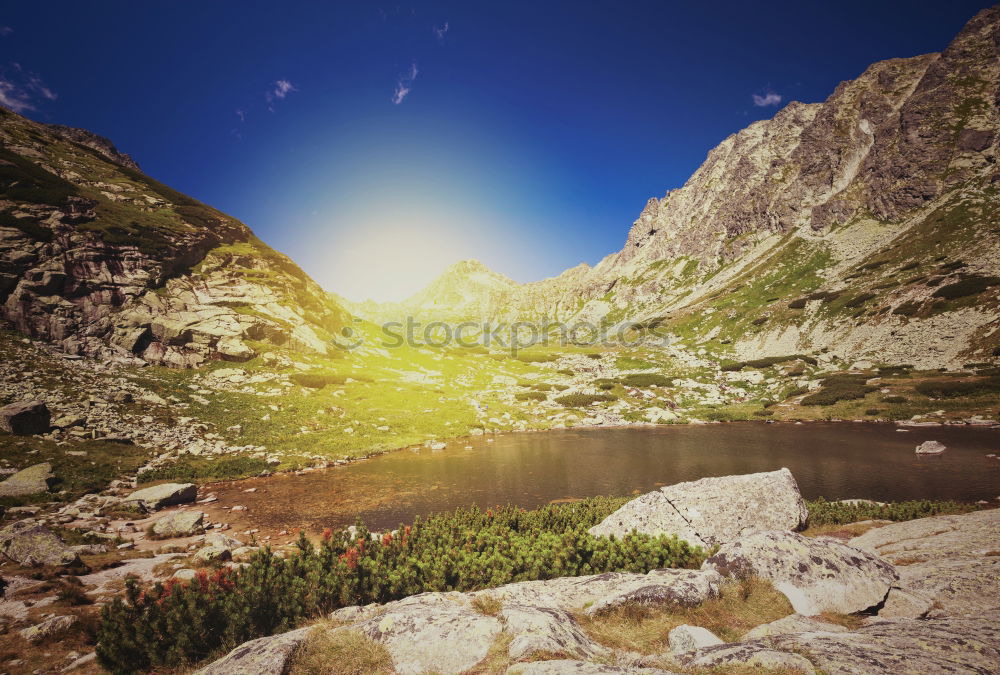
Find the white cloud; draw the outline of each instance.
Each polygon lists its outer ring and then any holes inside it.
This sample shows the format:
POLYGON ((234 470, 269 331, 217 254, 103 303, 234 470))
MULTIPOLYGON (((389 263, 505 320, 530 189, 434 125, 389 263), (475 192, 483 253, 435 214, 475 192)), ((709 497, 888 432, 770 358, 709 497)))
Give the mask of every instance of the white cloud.
POLYGON ((443 42, 446 35, 450 28, 449 23, 445 22, 441 27, 436 26, 432 27, 432 30, 438 40, 443 42))
POLYGON ((761 107, 776 106, 780 104, 782 100, 782 96, 774 92, 768 92, 763 96, 756 94, 752 95, 754 106, 761 107))
POLYGON ((273 88, 264 93, 268 104, 268 109, 273 112, 274 110, 273 105, 275 101, 283 99, 290 93, 299 90, 288 80, 284 79, 280 79, 273 83, 273 88))
POLYGON ((246 118, 246 114, 244 110, 240 109, 236 109, 235 113, 240 120, 240 122, 245 122, 246 118))
POLYGON ((412 89, 412 85, 416 78, 419 72, 416 63, 412 62, 408 72, 399 76, 392 98, 393 105, 400 105, 412 89))
POLYGON ((0 104, 18 113, 36 110, 39 99, 53 101, 57 99, 57 94, 44 84, 40 77, 34 73, 24 70, 19 63, 14 63, 7 67, 0 69, 0 104))

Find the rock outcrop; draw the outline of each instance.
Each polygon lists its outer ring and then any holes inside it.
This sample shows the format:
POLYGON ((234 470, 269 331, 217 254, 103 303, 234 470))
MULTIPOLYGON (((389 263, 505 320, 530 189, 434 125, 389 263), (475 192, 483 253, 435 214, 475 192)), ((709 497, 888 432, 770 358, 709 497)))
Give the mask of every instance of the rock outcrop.
POLYGON ((20 521, 0 530, 0 552, 11 560, 26 567, 53 566, 69 566, 80 562, 76 552, 45 527, 26 521, 20 521))
POLYGON ((664 487, 629 502, 589 531, 596 536, 622 536, 634 530, 644 534, 675 534, 681 539, 706 548, 732 541, 744 533, 756 529, 797 530, 805 525, 808 510, 789 469, 772 472, 704 479, 664 487))
POLYGON ((0 318, 27 335, 54 343, 68 353, 185 367, 197 366, 211 360, 246 360, 256 355, 245 341, 260 341, 323 353, 330 337, 344 322, 348 314, 289 259, 265 246, 241 223, 142 174, 135 163, 106 140, 81 130, 35 123, 5 109, 0 111, 0 280, 0 318))
POLYGON ((788 532, 767 531, 754 533, 723 546, 704 564, 705 568, 714 570, 726 577, 741 578, 758 577, 769 581, 788 598, 797 613, 811 615, 827 612, 852 613, 875 607, 884 601, 897 576, 893 566, 874 555, 829 539, 811 538, 788 532))

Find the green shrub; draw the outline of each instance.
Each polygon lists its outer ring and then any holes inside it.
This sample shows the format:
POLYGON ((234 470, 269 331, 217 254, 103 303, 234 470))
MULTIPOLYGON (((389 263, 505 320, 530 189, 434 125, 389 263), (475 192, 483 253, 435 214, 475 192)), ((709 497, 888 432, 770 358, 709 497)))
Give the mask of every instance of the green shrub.
POLYGON ((909 400, 902 396, 894 395, 889 395, 891 396, 886 396, 881 399, 884 403, 896 404, 908 402, 906 401, 909 400))
POLYGON ((908 377, 913 366, 908 364, 901 364, 903 365, 880 366, 877 369, 879 376, 884 377, 908 377))
POLYGON ((843 400, 851 400, 864 398, 867 394, 876 391, 876 387, 864 384, 868 378, 866 375, 840 374, 825 378, 822 382, 823 387, 818 391, 806 397, 801 401, 801 405, 811 405, 828 406, 843 400))
POLYGON ((346 377, 329 374, 303 373, 294 373, 288 377, 293 383, 308 388, 317 389, 321 389, 328 385, 342 385, 346 383, 346 377))
POLYGON ((901 304, 892 311, 892 314, 910 317, 916 315, 920 310, 922 306, 922 303, 917 301, 909 301, 901 304))
POLYGON ((762 325, 767 322, 768 318, 766 317, 761 317, 757 319, 756 319, 751 322, 753 326, 758 326, 762 325))
POLYGON ((181 459, 174 463, 143 471, 137 475, 138 483, 146 483, 165 480, 179 480, 190 481, 200 479, 216 479, 223 480, 258 475, 270 467, 264 459, 242 456, 220 458, 215 460, 187 458, 181 459))
POLYGON ((528 392, 520 392, 515 395, 516 400, 523 401, 527 401, 531 400, 538 401, 543 401, 547 399, 547 395, 543 392, 539 391, 530 391, 528 392))
POLYGON ((1000 392, 1000 376, 992 376, 981 379, 975 380, 930 380, 921 382, 916 385, 916 390, 923 395, 933 398, 951 398, 989 394, 1000 392))
POLYGON ((629 386, 642 388, 656 386, 669 386, 673 384, 673 379, 657 373, 643 373, 639 374, 633 374, 625 375, 622 379, 623 384, 629 386))
POLYGON ((806 305, 808 298, 799 298, 789 302, 788 307, 792 309, 803 309, 806 305))
POLYGON ((808 501, 808 524, 812 526, 845 524, 868 520, 906 521, 935 515, 968 513, 977 509, 976 505, 959 502, 924 500, 897 502, 881 505, 874 503, 847 504, 827 501, 820 497, 817 501, 808 501))
POLYGON ((570 369, 560 369, 556 371, 557 373, 564 375, 571 376, 575 375, 575 371, 574 371, 570 369))
POLYGON ((931 296, 950 300, 977 294, 993 286, 1000 284, 1000 277, 971 275, 965 275, 958 281, 939 287, 931 296))
POLYGON ((553 354, 517 354, 516 359, 524 363, 544 363, 556 361, 557 356, 553 354))
POLYGON ((881 412, 882 411, 876 408, 870 408, 865 411, 865 415, 868 416, 878 416, 881 412))
POLYGON ((609 394, 594 394, 574 393, 560 396, 554 399, 558 403, 567 407, 585 407, 598 402, 604 402, 617 400, 616 396, 609 394))
POLYGON ((859 307, 863 304, 876 297, 876 295, 872 293, 862 293, 849 300, 844 306, 848 308, 854 308, 859 307))
POLYGON ((630 534, 620 539, 591 536, 586 531, 624 503, 625 499, 594 498, 570 504, 550 505, 531 512, 511 506, 483 511, 475 507, 429 517, 374 540, 360 523, 356 540, 344 532, 334 535, 327 530, 318 549, 301 536, 298 553, 284 560, 263 549, 243 569, 201 573, 190 583, 170 581, 143 587, 131 577, 126 583, 125 599, 117 598, 103 609, 97 651, 100 664, 113 673, 179 668, 251 639, 283 631, 339 607, 391 601, 419 593, 435 591, 473 591, 514 582, 617 571, 645 572, 663 567, 698 567, 705 558, 703 551, 673 537, 630 534))

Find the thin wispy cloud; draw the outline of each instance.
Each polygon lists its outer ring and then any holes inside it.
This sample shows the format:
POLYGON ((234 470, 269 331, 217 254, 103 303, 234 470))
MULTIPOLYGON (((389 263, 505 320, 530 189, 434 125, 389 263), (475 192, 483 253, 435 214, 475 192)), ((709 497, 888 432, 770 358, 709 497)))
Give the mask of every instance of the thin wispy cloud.
POLYGON ((17 113, 36 110, 39 102, 44 100, 53 101, 57 99, 57 94, 46 85, 37 74, 26 70, 18 63, 14 63, 0 69, 0 104, 17 113))
POLYGON ((0 37, 6 36, 11 34, 13 32, 13 28, 9 26, 0 26, 0 37))
POLYGON ((773 92, 768 92, 762 96, 755 93, 752 97, 754 106, 761 107, 765 107, 776 106, 780 104, 782 100, 782 96, 780 94, 773 92))
POLYGON ((446 34, 447 34, 450 28, 449 23, 445 22, 441 27, 435 26, 431 28, 438 41, 443 42, 446 34))
POLYGON ((411 91, 413 83, 419 72, 416 64, 414 61, 407 72, 399 76, 397 80, 394 92, 391 100, 394 105, 400 105, 411 91))
POLYGON ((238 109, 234 111, 236 115, 239 118, 241 123, 246 121, 246 113, 243 109, 238 109))
POLYGON ((273 83, 273 87, 264 94, 270 111, 274 112, 273 104, 279 100, 285 99, 289 93, 294 92, 299 90, 288 80, 284 79, 280 79, 273 83))

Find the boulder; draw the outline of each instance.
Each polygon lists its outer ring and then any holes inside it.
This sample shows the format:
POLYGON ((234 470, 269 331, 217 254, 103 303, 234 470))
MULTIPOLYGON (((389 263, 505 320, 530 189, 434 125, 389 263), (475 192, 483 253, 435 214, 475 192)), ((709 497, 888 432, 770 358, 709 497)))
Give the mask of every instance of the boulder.
POLYGON ((684 607, 694 607, 717 595, 722 578, 715 570, 662 569, 653 571, 636 579, 629 579, 584 609, 586 614, 593 615, 626 605, 676 605, 684 607))
POLYGON ((31 495, 46 492, 55 480, 51 464, 45 462, 28 467, 14 474, 0 484, 0 497, 13 497, 31 495))
POLYGON ((194 675, 230 675, 234 673, 252 673, 256 675, 282 675, 287 672, 296 651, 306 639, 313 627, 305 627, 293 631, 257 639, 238 646, 222 658, 197 671, 194 675))
POLYGON ((431 671, 444 675, 463 673, 484 659, 502 629, 502 624, 498 619, 480 614, 472 608, 467 596, 457 593, 428 593, 385 604, 381 615, 338 630, 356 630, 385 645, 391 655, 396 672, 400 675, 414 675, 431 671))
POLYGON ((568 657, 583 659, 588 659, 608 653, 607 649, 596 643, 581 629, 568 611, 552 608, 521 606, 503 607, 498 616, 503 621, 505 631, 513 637, 508 649, 508 655, 513 660, 524 660, 537 653, 559 654, 568 657))
POLYGON ((791 532, 769 531, 755 533, 721 547, 718 552, 706 561, 703 567, 716 570, 725 577, 746 578, 755 576, 768 580, 787 597, 798 614, 814 615, 824 612, 853 613, 876 606, 883 601, 898 577, 892 565, 872 554, 830 539, 808 538, 791 532))
POLYGON ((50 413, 45 403, 41 401, 31 401, 11 404, 0 408, 0 429, 9 433, 17 435, 29 435, 40 434, 48 432, 50 427, 50 413))
POLYGON ((49 530, 43 526, 31 523, 23 522, 14 524, 0 530, 0 552, 15 562, 28 567, 49 566, 69 566, 79 562, 78 554, 74 551, 49 530))
POLYGON ((745 641, 764 637, 794 633, 813 632, 817 631, 826 632, 844 632, 848 630, 842 626, 799 614, 793 614, 772 622, 760 625, 747 632, 742 639, 745 641))
POLYGON ((780 635, 722 647, 710 648, 696 652, 686 665, 713 667, 722 663, 745 663, 755 653, 772 654, 776 651, 792 656, 807 657, 811 668, 808 672, 821 672, 833 675, 860 673, 894 675, 905 673, 920 675, 927 673, 994 673, 1000 660, 1000 638, 997 627, 1000 623, 1000 612, 994 611, 977 616, 930 619, 905 619, 878 621, 855 631, 839 632, 824 631, 780 635), (738 651, 743 659, 722 661, 718 658, 728 650, 738 651))
POLYGON ((168 538, 192 536, 204 532, 204 513, 197 511, 178 511, 160 518, 152 524, 152 532, 155 537, 162 538, 168 538))
POLYGON ((167 506, 193 502, 197 495, 197 486, 193 484, 166 483, 135 491, 122 501, 129 502, 137 502, 149 510, 157 510, 167 506))
POLYGON ((70 615, 64 615, 60 616, 53 616, 39 624, 23 629, 20 632, 21 637, 31 643, 38 643, 66 632, 78 622, 78 617, 70 615))
POLYGON ((897 566, 899 579, 878 616, 909 618, 924 616, 934 604, 940 612, 973 615, 1000 608, 1000 585, 996 581, 1000 572, 1000 544, 1000 510, 989 509, 961 515, 938 516, 893 524, 871 530, 849 541, 849 545, 901 564, 897 566))
MULTIPOLYGON (((813 675, 816 671, 811 662, 803 655, 769 648, 759 643, 741 643, 733 645, 725 644, 708 646, 704 648, 678 654, 677 657, 685 666, 699 669, 698 672, 728 672, 732 669, 739 669, 735 672, 741 672, 760 669, 766 672, 795 673, 805 673, 813 675)), ((849 673, 867 673, 867 671, 848 671, 849 673)))
POLYGON ((221 561, 227 561, 232 559, 232 553, 229 548, 218 546, 205 546, 197 551, 193 557, 195 561, 206 564, 221 561))
POLYGON ((649 535, 674 534, 693 545, 709 547, 733 541, 748 531, 760 529, 796 531, 804 526, 807 518, 807 508, 790 471, 784 468, 778 471, 734 476, 707 478, 665 487, 630 501, 590 530, 592 535, 621 537, 634 530, 649 535))
POLYGON ((916 446, 915 453, 921 455, 935 455, 943 453, 946 449, 946 446, 938 441, 931 440, 921 443, 920 445, 916 446))
POLYGON ((722 640, 709 630, 702 627, 683 624, 672 629, 667 636, 671 653, 676 654, 693 651, 701 648, 715 645, 724 644, 722 640))
POLYGON ((558 659, 553 660, 514 664, 506 670, 506 675, 649 675, 671 675, 670 672, 654 668, 636 667, 621 667, 575 660, 558 659))

